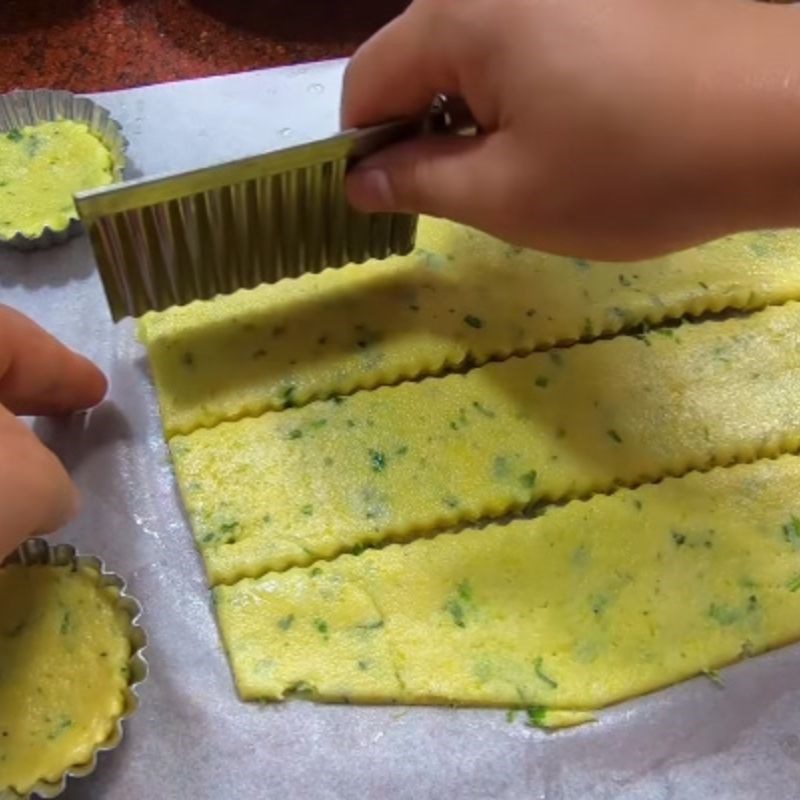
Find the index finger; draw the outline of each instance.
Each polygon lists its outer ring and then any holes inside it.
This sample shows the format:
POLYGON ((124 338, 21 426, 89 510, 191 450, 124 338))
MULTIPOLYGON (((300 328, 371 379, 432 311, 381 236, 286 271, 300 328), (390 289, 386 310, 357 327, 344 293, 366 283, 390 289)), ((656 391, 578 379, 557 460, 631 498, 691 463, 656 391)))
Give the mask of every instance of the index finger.
POLYGON ((70 350, 26 317, 6 306, 0 305, 0 402, 13 413, 34 415, 67 413, 88 408, 100 402, 107 391, 107 382, 101 371, 88 360, 70 350))
POLYGON ((382 29, 358 49, 348 65, 344 79, 341 116, 343 128, 359 127, 399 118, 416 116, 427 110, 437 92, 460 94, 459 77, 447 58, 441 56, 445 42, 433 40, 432 17, 425 2, 414 2, 406 11, 382 29))

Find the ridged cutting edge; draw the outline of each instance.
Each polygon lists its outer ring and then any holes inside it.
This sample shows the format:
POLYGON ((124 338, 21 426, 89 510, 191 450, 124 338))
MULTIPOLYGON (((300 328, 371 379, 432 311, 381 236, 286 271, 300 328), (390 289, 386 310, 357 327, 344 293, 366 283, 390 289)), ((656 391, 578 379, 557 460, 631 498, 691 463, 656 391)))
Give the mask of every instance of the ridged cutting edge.
POLYGON ((139 705, 138 688, 147 677, 148 665, 143 655, 143 651, 147 645, 147 637, 139 622, 142 611, 139 602, 126 591, 125 581, 117 574, 107 571, 102 560, 94 556, 79 555, 71 545, 65 544, 49 545, 44 539, 35 538, 25 541, 1 566, 10 564, 63 566, 89 568, 98 574, 100 587, 114 587, 118 592, 117 604, 129 617, 131 651, 128 662, 128 683, 125 689, 123 709, 105 740, 96 745, 88 762, 68 767, 57 782, 42 781, 36 783, 27 794, 21 794, 11 789, 0 789, 0 800, 28 800, 34 797, 55 798, 65 790, 68 778, 84 778, 96 770, 98 754, 115 749, 121 743, 123 736, 123 722, 134 714, 139 705))
MULTIPOLYGON (((112 160, 112 183, 123 180, 127 159, 126 154, 128 143, 119 124, 104 107, 85 97, 80 97, 68 91, 58 90, 38 89, 34 90, 16 90, 0 96, 0 133, 29 125, 51 121, 68 120, 85 123, 93 135, 97 137, 110 152, 112 160)), ((19 232, 9 239, 0 238, 0 245, 26 251, 47 248, 64 242, 82 233, 84 227, 74 211, 66 228, 56 230, 46 225, 39 236, 31 237, 19 232)))

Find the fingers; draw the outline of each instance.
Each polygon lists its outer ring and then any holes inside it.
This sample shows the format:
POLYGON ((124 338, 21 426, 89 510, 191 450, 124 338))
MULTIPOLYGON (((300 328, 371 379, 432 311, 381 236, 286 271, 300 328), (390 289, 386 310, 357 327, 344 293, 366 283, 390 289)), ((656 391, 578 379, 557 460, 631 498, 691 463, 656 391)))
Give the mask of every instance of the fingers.
POLYGON ((78 505, 77 493, 68 475, 56 457, 42 445, 33 433, 19 420, 0 406, 0 561, 29 536, 53 531, 63 525, 76 513, 78 505))
MULTIPOLYGON (((435 39, 435 15, 427 10, 431 4, 418 1, 374 36, 358 50, 351 60, 345 73, 341 114, 343 128, 359 127, 398 118, 416 116, 426 111, 438 92, 460 94, 460 82, 454 64, 444 52, 447 41, 435 39)), ((453 25, 457 24, 454 13, 453 25)))
POLYGON ((30 320, 8 307, 0 305, 0 402, 14 414, 61 414, 88 408, 100 402, 108 389, 105 377, 90 361, 68 349, 30 320))
POLYGON ((502 195, 508 191, 512 178, 506 165, 507 161, 499 135, 471 138, 434 136, 394 146, 362 162, 347 178, 346 189, 349 202, 363 212, 398 212, 421 213, 450 219, 466 224, 490 229, 496 226, 497 211, 505 206, 502 195))
POLYGON ((342 118, 343 127, 357 127, 395 118, 417 116, 427 111, 438 92, 464 98, 480 127, 489 134, 475 139, 456 137, 429 137, 395 146, 361 162, 347 178, 348 201, 363 212, 403 211, 444 217, 486 229, 497 228, 492 219, 507 202, 497 203, 512 176, 504 166, 508 159, 497 145, 505 140, 498 127, 500 116, 498 96, 489 66, 497 61, 493 32, 488 30, 487 21, 498 15, 493 0, 416 0, 406 11, 359 49, 346 71, 343 93, 342 118))

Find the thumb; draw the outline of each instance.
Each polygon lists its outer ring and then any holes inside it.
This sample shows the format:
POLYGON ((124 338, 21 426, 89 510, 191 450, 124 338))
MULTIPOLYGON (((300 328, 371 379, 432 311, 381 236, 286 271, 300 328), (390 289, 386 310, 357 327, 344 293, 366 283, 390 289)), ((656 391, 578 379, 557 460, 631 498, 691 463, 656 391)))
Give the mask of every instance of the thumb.
POLYGON ((77 492, 66 471, 54 454, 43 445, 25 424, 0 405, 0 562, 28 536, 53 531, 65 524, 76 513, 78 506, 77 492))
POLYGON ((491 227, 503 193, 504 177, 503 161, 494 135, 483 137, 437 136, 433 135, 398 144, 367 158, 358 164, 346 178, 347 199, 357 210, 368 213, 391 212, 417 213, 446 218, 477 227, 491 227))

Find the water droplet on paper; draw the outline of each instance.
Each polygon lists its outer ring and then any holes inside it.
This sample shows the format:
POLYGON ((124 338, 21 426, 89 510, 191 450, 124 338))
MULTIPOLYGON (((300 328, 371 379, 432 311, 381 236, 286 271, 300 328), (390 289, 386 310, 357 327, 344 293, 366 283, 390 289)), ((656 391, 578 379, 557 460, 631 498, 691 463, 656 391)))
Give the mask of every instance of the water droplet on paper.
POLYGON ((311 83, 307 88, 308 92, 316 94, 320 94, 324 92, 324 85, 317 83, 311 83))

